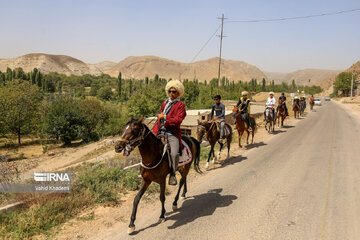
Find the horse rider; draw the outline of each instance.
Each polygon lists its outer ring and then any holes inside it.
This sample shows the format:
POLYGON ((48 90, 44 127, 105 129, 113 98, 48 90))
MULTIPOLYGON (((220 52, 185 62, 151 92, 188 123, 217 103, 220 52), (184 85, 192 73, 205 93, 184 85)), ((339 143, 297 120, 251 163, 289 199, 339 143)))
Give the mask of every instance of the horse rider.
MULTIPOLYGON (((279 100, 284 107, 285 111, 285 116, 289 116, 287 107, 286 102, 287 98, 286 100, 285 94, 283 91, 281 95, 279 98, 279 100)), ((276 110, 278 111, 279 107, 278 105, 276 110)))
POLYGON ((157 120, 154 127, 153 131, 154 135, 159 136, 165 136, 170 147, 170 154, 169 163, 171 169, 170 174, 169 181, 169 185, 177 185, 176 172, 180 154, 182 149, 182 144, 181 139, 182 139, 180 126, 186 115, 185 103, 181 102, 180 98, 185 92, 183 84, 178 80, 170 80, 166 85, 165 89, 168 99, 163 102, 161 108, 160 112, 157 116, 157 120))
POLYGON ((300 97, 300 102, 304 103, 303 104, 303 109, 307 108, 306 107, 306 101, 304 96, 300 97))
POLYGON ((220 137, 219 141, 222 142, 224 137, 225 118, 225 106, 222 102, 221 104, 221 96, 219 95, 217 95, 214 97, 215 103, 212 107, 210 119, 212 122, 216 121, 220 122, 220 137), (215 112, 215 117, 214 115, 215 112))
POLYGON ((310 99, 310 103, 314 103, 315 99, 313 95, 311 95, 310 99))
POLYGON ((238 109, 240 105, 240 110, 238 114, 235 115, 235 122, 236 124, 236 119, 239 113, 240 115, 241 113, 241 117, 244 122, 246 122, 247 127, 249 132, 252 132, 252 129, 250 125, 250 115, 249 117, 250 111, 250 99, 246 98, 248 97, 248 93, 247 91, 243 91, 242 93, 242 97, 241 97, 236 105, 236 106, 238 109))
MULTIPOLYGON (((272 110, 274 118, 275 116, 275 109, 276 101, 274 97, 274 92, 270 92, 269 95, 269 96, 266 103, 266 108, 268 108, 272 110)), ((266 114, 264 110, 264 122, 266 119, 266 114)))
POLYGON ((300 105, 299 105, 300 101, 298 97, 296 95, 294 98, 294 105, 293 103, 294 107, 296 104, 298 107, 299 109, 300 107, 300 105))

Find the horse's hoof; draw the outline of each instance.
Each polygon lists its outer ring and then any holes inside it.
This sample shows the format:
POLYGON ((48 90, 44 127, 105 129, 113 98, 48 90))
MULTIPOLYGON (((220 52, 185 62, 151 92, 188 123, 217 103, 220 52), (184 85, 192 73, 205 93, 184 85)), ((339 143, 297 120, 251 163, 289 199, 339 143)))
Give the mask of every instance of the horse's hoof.
POLYGON ((128 230, 128 234, 130 234, 134 232, 135 230, 135 226, 133 227, 129 227, 128 230))
POLYGON ((159 218, 159 223, 161 223, 165 222, 165 218, 159 218))
POLYGON ((209 162, 207 162, 205 166, 206 169, 210 168, 209 167, 209 162))
POLYGON ((178 209, 177 205, 172 205, 172 210, 175 211, 178 209))
POLYGON ((181 200, 185 200, 187 198, 185 196, 181 196, 180 198, 181 200))

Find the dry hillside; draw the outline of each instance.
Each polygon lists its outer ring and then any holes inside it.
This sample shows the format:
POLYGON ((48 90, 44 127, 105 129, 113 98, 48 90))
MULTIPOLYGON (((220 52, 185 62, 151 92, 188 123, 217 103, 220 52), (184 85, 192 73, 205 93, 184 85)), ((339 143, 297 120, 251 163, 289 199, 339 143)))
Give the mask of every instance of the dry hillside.
POLYGON ((99 70, 104 71, 112 69, 117 63, 116 62, 108 61, 104 61, 102 62, 101 62, 94 64, 99 70))
MULTIPOLYGON (((332 91, 332 86, 336 78, 337 74, 330 77, 324 79, 315 85, 318 85, 325 89, 327 93, 331 93, 332 91)), ((352 66, 346 70, 345 71, 345 72, 349 72, 353 73, 358 76, 360 76, 360 61, 359 61, 355 63, 352 66)), ((341 71, 337 72, 340 73, 340 72, 341 71)))
POLYGON ((336 70, 313 69, 302 69, 304 70, 300 70, 285 74, 283 73, 274 73, 268 72, 266 73, 269 79, 271 80, 275 80, 275 82, 279 83, 284 81, 285 82, 290 83, 294 78, 295 80, 297 85, 309 84, 309 79, 311 79, 310 85, 315 84, 321 82, 322 80, 336 76, 340 71, 336 70))
POLYGON ((96 75, 100 75, 103 73, 94 65, 85 63, 77 59, 73 58, 69 56, 61 55, 54 55, 39 53, 33 53, 10 59, 0 59, 0 71, 6 71, 7 67, 14 69, 15 68, 20 67, 26 72, 31 72, 34 68, 38 68, 41 72, 45 73, 52 72, 57 72, 62 74, 71 75, 80 75, 89 74, 96 75))
MULTIPOLYGON (((194 79, 194 75, 200 81, 208 80, 217 77, 218 65, 218 57, 192 63, 183 63, 163 58, 152 56, 142 56, 140 57, 129 57, 115 65, 112 69, 104 71, 106 73, 113 76, 117 76, 118 72, 122 72, 124 77, 128 77, 143 78, 147 76, 152 77, 156 74, 164 78, 183 78, 194 79)), ((247 81, 251 80, 251 78, 255 78, 259 79, 266 78, 265 74, 255 66, 246 63, 241 61, 223 60, 222 63, 221 75, 225 76, 231 80, 238 81, 238 80, 247 81)))

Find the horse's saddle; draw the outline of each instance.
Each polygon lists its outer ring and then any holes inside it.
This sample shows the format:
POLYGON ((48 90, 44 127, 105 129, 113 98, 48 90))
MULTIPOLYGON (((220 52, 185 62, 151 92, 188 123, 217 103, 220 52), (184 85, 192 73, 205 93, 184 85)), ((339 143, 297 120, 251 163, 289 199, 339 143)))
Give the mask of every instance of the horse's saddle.
MULTIPOLYGON (((228 136, 226 135, 230 134, 230 132, 229 128, 228 128, 226 123, 225 122, 224 131, 224 136, 228 136)), ((215 121, 216 127, 217 127, 217 131, 220 132, 221 125, 220 127, 220 125, 222 121, 223 121, 225 120, 217 121, 219 120, 215 121)))
POLYGON ((192 154, 190 148, 187 143, 183 140, 182 139, 182 144, 184 148, 183 147, 182 154, 179 158, 178 166, 182 166, 188 163, 192 160, 192 154))

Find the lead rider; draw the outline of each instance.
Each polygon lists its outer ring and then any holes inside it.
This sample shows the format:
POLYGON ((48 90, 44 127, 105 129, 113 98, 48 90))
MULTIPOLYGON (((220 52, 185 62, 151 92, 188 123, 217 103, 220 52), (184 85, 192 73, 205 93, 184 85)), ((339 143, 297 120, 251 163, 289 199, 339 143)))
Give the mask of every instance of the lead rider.
POLYGON ((171 168, 169 180, 169 185, 176 185, 177 183, 176 176, 175 176, 179 159, 179 153, 182 148, 181 138, 182 139, 180 126, 182 122, 186 116, 186 111, 184 103, 180 101, 180 97, 184 95, 184 87, 182 83, 178 80, 172 80, 167 83, 165 89, 166 93, 169 98, 162 103, 161 109, 159 114, 157 114, 157 120, 154 127, 153 132, 155 136, 162 135, 166 135, 168 143, 170 147, 170 168, 171 168))

